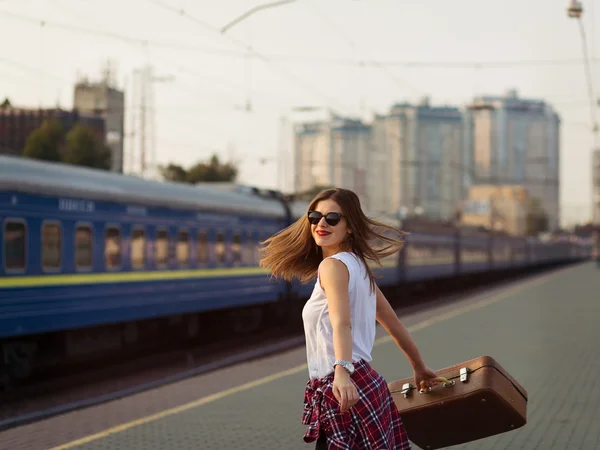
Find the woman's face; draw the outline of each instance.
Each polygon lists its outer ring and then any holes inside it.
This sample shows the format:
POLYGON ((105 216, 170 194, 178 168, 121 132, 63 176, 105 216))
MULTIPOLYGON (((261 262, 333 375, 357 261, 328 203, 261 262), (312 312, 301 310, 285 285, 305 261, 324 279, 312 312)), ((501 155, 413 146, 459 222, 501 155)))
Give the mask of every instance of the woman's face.
POLYGON ((314 214, 309 215, 309 221, 311 216, 318 220, 320 212, 322 216, 316 224, 311 223, 311 233, 317 246, 321 247, 325 256, 333 254, 337 252, 341 243, 347 239, 349 232, 346 219, 345 217, 338 217, 343 213, 341 208, 334 200, 328 199, 317 203, 313 210, 314 214), (331 219, 340 219, 335 225, 328 224, 326 219, 328 217, 331 219), (330 216, 326 216, 330 213, 337 213, 330 216))

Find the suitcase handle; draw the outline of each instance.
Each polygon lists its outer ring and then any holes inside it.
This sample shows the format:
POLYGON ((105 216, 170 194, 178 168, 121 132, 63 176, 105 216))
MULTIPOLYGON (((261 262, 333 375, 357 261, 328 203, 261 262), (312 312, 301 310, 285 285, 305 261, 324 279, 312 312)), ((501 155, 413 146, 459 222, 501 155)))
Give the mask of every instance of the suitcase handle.
MULTIPOLYGON (((442 382, 443 387, 450 387, 455 385, 455 381, 453 380, 448 380, 447 378, 441 377, 436 377, 432 379, 429 381, 433 381, 442 382)), ((431 391, 432 388, 425 389, 425 381, 421 381, 420 386, 422 387, 420 388, 419 393, 423 394, 427 392, 431 391)))

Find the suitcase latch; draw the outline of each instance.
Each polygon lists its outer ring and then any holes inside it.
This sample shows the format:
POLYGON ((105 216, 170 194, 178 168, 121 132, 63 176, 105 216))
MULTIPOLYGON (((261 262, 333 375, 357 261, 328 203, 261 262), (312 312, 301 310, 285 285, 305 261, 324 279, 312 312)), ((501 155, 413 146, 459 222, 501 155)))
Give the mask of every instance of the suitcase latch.
POLYGON ((464 367, 460 369, 460 381, 462 382, 466 382, 468 379, 468 374, 471 372, 469 368, 464 367))
POLYGON ((410 383, 407 383, 403 384, 401 392, 404 398, 408 398, 411 394, 411 393, 413 386, 410 385, 410 383))

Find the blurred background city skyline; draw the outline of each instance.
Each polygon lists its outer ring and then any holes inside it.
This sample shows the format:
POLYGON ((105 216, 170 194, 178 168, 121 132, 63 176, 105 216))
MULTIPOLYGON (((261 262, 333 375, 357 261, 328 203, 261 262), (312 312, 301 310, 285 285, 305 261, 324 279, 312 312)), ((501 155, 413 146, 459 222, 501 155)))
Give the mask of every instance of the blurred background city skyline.
MULTIPOLYGON (((530 1, 526 4, 512 0, 482 4, 476 1, 444 2, 437 0, 419 2, 311 0, 283 1, 235 23, 231 22, 264 2, 235 0, 217 3, 182 0, 136 0, 128 2, 80 0, 0 0, 0 38, 6 43, 0 52, 0 101, 7 97, 12 108, 78 110, 70 122, 84 121, 103 138, 113 153, 111 169, 158 178, 158 167, 174 164, 188 168, 214 154, 238 167, 237 182, 291 192, 329 184, 362 186, 381 201, 370 209, 406 214, 416 211, 438 218, 450 218, 470 198, 471 204, 491 195, 489 185, 510 186, 512 198, 522 185, 511 173, 476 173, 484 152, 490 161, 505 153, 507 170, 522 174, 533 173, 515 155, 527 154, 530 161, 544 161, 541 173, 550 190, 538 193, 530 182, 529 193, 540 200, 551 223, 567 227, 593 219, 592 154, 595 145, 589 107, 596 94, 590 95, 579 27, 567 14, 567 2, 530 1), (393 185, 392 180, 408 180, 414 191, 452 190, 447 212, 438 199, 393 185), (342 122, 368 131, 369 137, 357 139, 331 131, 342 122), (352 142, 351 146, 300 139, 312 128, 312 135, 352 142), (435 150, 451 159, 421 160, 409 154, 435 150), (419 128, 424 121, 440 133, 424 140, 419 128), (392 148, 388 137, 403 131, 405 142, 392 148), (482 151, 482 129, 494 144, 482 151), (397 173, 384 174, 394 157, 397 173), (338 156, 326 160, 314 157, 329 152, 338 156), (356 169, 367 170, 359 183, 356 169), (482 185, 480 191, 470 192, 474 182, 482 185), (105 119, 101 125, 94 123, 94 114, 105 119), (368 158, 377 155, 376 168, 368 158), (428 165, 420 175, 415 167, 428 165), (529 119, 532 129, 521 126, 529 119)), ((600 10, 587 0, 582 18, 594 87, 596 78, 595 25, 600 10)), ((496 205, 497 209, 506 211, 511 205, 496 205)))

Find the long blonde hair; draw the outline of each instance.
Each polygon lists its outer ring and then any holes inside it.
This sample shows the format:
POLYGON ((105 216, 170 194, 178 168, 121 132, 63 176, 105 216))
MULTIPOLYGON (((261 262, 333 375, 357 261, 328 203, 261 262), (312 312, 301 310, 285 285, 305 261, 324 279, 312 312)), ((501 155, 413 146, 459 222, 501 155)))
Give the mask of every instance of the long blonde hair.
MULTIPOLYGON (((386 224, 369 218, 363 213, 358 196, 353 191, 339 188, 323 190, 311 201, 308 211, 313 210, 320 201, 330 199, 336 202, 342 208, 342 213, 347 221, 347 226, 352 232, 343 243, 343 249, 354 253, 363 261, 370 280, 371 289, 375 291, 375 277, 366 260, 374 261, 381 266, 380 260, 399 251, 403 246, 404 242, 402 238, 407 233, 386 224), (373 244, 378 241, 386 244, 379 248, 373 244)), ((293 224, 262 242, 263 246, 261 250, 264 256, 260 262, 260 266, 271 270, 274 277, 291 281, 294 277, 304 283, 309 281, 317 275, 318 267, 323 258, 322 251, 313 239, 307 215, 306 214, 293 224)))

